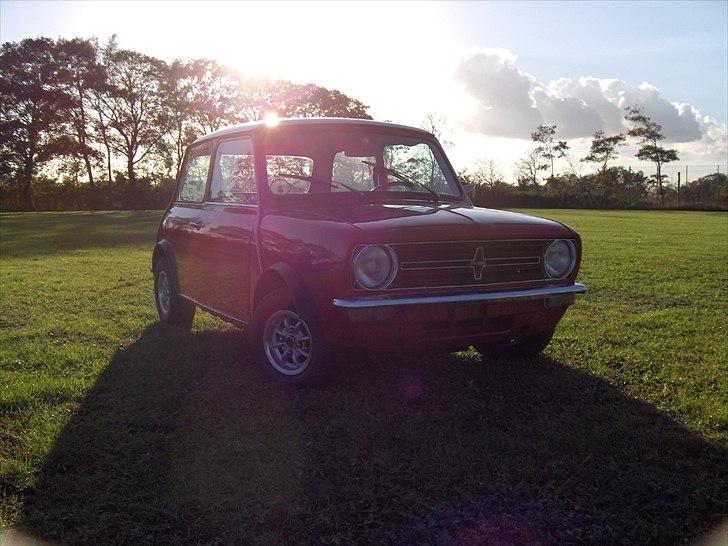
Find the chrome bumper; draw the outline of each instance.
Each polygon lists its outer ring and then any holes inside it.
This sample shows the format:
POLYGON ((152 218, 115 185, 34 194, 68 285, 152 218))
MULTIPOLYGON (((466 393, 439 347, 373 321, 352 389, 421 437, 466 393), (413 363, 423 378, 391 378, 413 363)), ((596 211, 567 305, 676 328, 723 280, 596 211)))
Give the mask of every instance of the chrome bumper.
POLYGON ((332 303, 334 307, 345 309, 354 309, 426 305, 440 304, 519 301, 541 299, 554 296, 583 293, 587 291, 587 287, 579 282, 569 286, 547 287, 525 290, 507 291, 484 293, 467 293, 463 294, 407 297, 395 297, 377 296, 369 298, 347 299, 333 299, 332 303))

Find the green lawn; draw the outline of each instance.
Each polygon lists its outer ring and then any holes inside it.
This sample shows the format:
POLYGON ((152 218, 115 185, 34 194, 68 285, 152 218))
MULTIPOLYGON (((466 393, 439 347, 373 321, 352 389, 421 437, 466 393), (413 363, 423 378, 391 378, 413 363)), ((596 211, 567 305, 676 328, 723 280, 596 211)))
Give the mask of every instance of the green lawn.
POLYGON ((542 359, 488 363, 473 351, 445 357, 351 357, 340 380, 324 388, 294 391, 268 382, 251 363, 243 335, 221 322, 198 312, 192 333, 157 326, 149 264, 159 212, 0 214, 0 525, 17 526, 34 537, 71 543, 284 543, 297 542, 452 543, 677 543, 697 537, 728 514, 728 214, 722 213, 590 211, 529 211, 566 222, 583 234, 584 255, 580 280, 591 288, 566 315, 542 359))

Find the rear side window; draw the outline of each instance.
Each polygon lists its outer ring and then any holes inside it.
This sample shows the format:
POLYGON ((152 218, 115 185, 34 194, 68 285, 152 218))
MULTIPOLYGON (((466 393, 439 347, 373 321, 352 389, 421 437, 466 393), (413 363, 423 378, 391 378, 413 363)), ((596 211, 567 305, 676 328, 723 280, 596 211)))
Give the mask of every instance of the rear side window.
POLYGON ((257 203, 257 190, 255 177, 254 160, 251 140, 247 138, 222 141, 218 146, 211 179, 209 201, 223 203, 253 204, 257 203))
POLYGON ((211 154, 211 145, 208 143, 190 149, 187 160, 183 168, 181 175, 181 184, 178 199, 181 202, 202 202, 204 197, 204 193, 207 180, 211 154))

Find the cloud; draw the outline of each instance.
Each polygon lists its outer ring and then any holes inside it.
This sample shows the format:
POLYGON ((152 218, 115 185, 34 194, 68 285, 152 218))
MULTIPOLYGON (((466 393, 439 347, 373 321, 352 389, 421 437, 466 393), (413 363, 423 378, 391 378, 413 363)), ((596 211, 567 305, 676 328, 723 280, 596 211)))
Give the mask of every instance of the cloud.
POLYGON ((460 121, 466 130, 488 136, 527 139, 539 124, 557 125, 559 136, 563 138, 578 138, 591 136, 596 130, 603 130, 610 134, 627 130, 623 117, 625 107, 632 105, 642 105, 646 114, 661 124, 667 143, 686 143, 685 148, 698 155, 702 149, 707 153, 725 153, 727 128, 686 103, 671 102, 662 96, 656 87, 646 82, 631 88, 623 80, 586 77, 576 79, 560 78, 543 85, 532 75, 519 69, 516 64, 517 57, 511 51, 499 49, 474 50, 463 58, 455 70, 455 79, 474 103, 474 109, 460 121))
POLYGON ((536 107, 531 93, 537 83, 533 77, 517 69, 515 65, 515 56, 504 50, 486 50, 465 58, 456 69, 455 77, 464 87, 466 92, 477 101, 479 113, 465 122, 466 127, 474 132, 481 132, 489 135, 519 138, 524 137, 544 120, 536 107))

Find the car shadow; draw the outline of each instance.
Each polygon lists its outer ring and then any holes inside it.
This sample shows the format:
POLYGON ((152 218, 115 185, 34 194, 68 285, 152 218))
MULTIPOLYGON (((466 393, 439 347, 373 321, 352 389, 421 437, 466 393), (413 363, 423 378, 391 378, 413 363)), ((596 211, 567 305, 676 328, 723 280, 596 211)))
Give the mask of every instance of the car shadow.
POLYGON ((240 332, 188 332, 156 325, 148 327, 134 344, 118 351, 58 438, 25 505, 20 529, 32 537, 67 543, 383 543, 538 544, 561 543, 676 543, 694 538, 718 522, 728 509, 728 453, 641 402, 628 397, 607 383, 547 358, 488 363, 471 353, 436 357, 353 357, 343 364, 343 375, 323 388, 293 389, 270 382, 252 363, 240 332))

